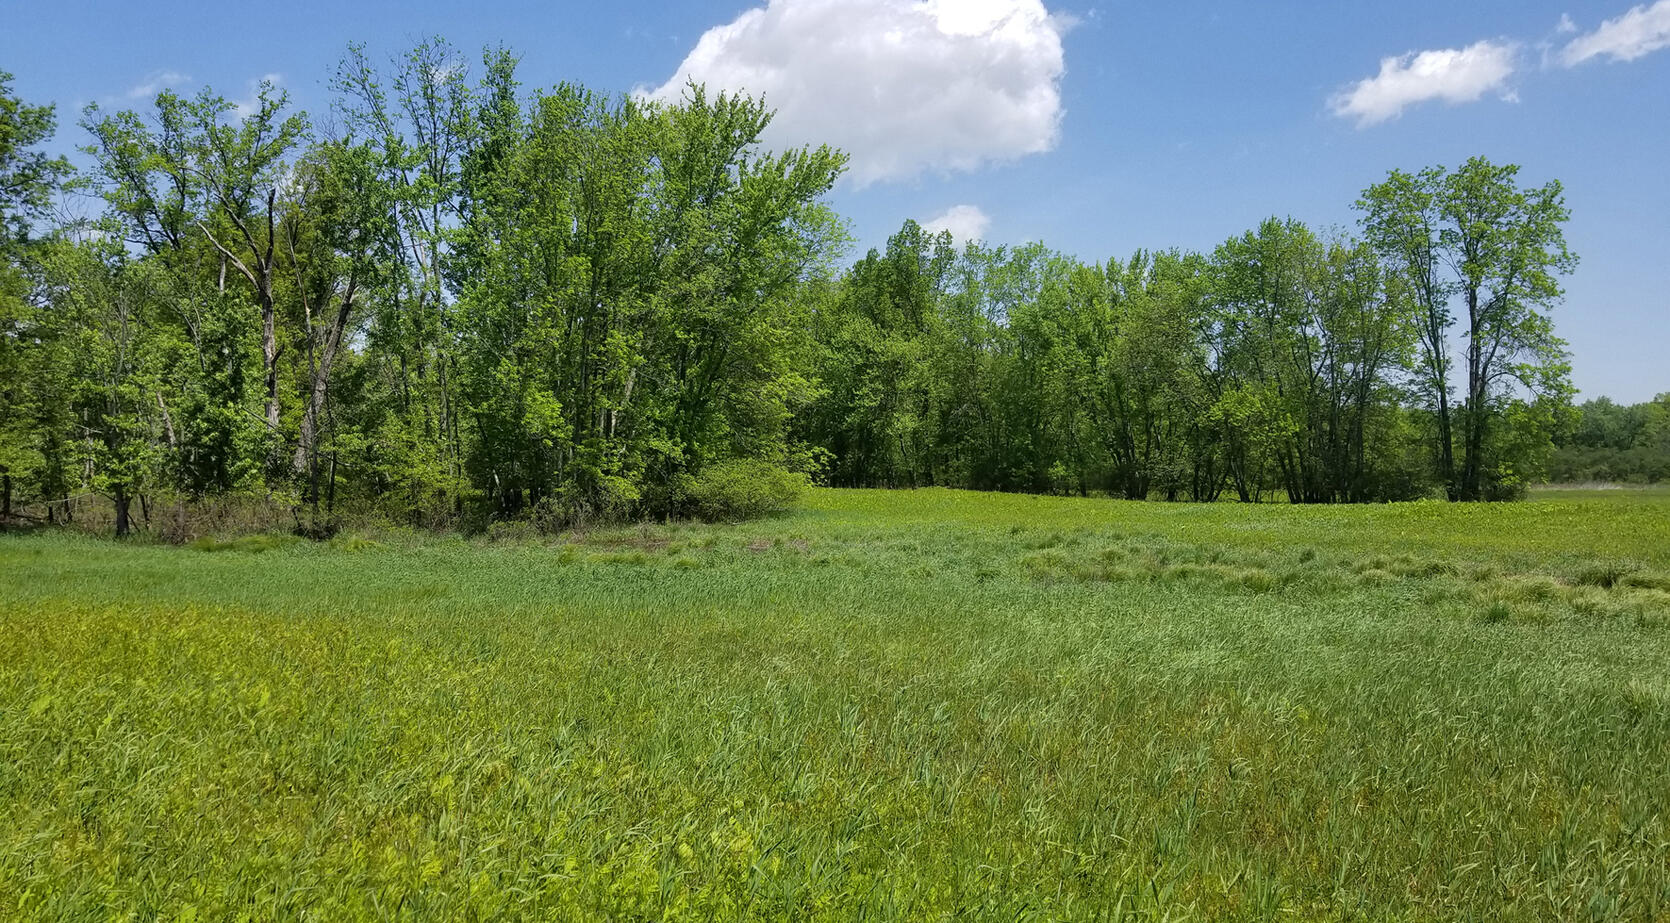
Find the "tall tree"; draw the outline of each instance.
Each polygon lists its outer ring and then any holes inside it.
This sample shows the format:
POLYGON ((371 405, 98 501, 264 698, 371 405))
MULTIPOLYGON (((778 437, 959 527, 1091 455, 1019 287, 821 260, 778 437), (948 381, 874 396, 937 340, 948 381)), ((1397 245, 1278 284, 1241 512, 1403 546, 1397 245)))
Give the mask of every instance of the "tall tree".
POLYGON ((115 535, 122 538, 130 533, 132 502, 143 497, 154 471, 161 426, 155 396, 158 351, 150 340, 154 327, 150 320, 156 299, 157 264, 130 259, 114 236, 94 236, 85 241, 55 240, 43 260, 45 284, 52 293, 54 337, 67 346, 62 355, 70 368, 65 396, 79 436, 72 448, 87 474, 87 487, 105 494, 113 503, 115 535))
POLYGON ((290 193, 280 231, 300 319, 300 333, 305 360, 302 377, 303 408, 290 470, 304 482, 303 498, 312 510, 311 528, 319 531, 321 433, 330 418, 332 374, 346 339, 359 319, 367 292, 386 277, 385 267, 395 245, 389 190, 377 168, 375 150, 364 144, 328 141, 313 148, 297 165, 289 184, 290 193))
POLYGON ((386 358, 398 406, 386 425, 392 436, 414 449, 403 477, 415 493, 449 494, 454 505, 462 501, 464 466, 463 414, 458 395, 459 360, 456 308, 460 287, 483 270, 470 241, 468 213, 486 206, 493 186, 484 182, 521 127, 514 56, 502 49, 485 51, 480 86, 470 87, 468 62, 444 38, 426 37, 382 68, 372 61, 363 45, 352 45, 332 76, 338 98, 334 107, 348 133, 375 151, 375 167, 390 198, 388 217, 395 246, 384 261, 383 296, 371 312, 372 335, 386 358))
POLYGON ((32 300, 32 282, 25 264, 36 223, 46 214, 61 183, 71 172, 67 161, 38 149, 55 134, 55 110, 51 105, 29 105, 11 90, 12 74, 0 70, 0 518, 11 517, 15 480, 41 462, 37 413, 41 408, 32 399, 31 380, 48 373, 40 364, 39 319, 32 300))
POLYGON ((258 313, 268 465, 276 466, 281 433, 277 286, 281 283, 278 188, 288 174, 290 156, 305 139, 308 126, 305 114, 285 114, 289 94, 267 81, 261 81, 249 111, 207 89, 191 100, 165 90, 155 99, 155 119, 148 125, 130 110, 107 116, 91 105, 83 121, 96 140, 86 149, 94 156, 105 196, 115 213, 124 219, 133 240, 155 254, 183 252, 192 234, 201 234, 224 261, 218 285, 224 291, 227 264, 247 282, 258 313))
POLYGON ((1570 218, 1558 180, 1530 189, 1517 184, 1518 167, 1474 157, 1452 173, 1436 166, 1415 174, 1393 171, 1387 180, 1366 190, 1358 204, 1367 235, 1407 281, 1421 312, 1422 385, 1435 404, 1439 471, 1452 500, 1476 500, 1498 493, 1498 485, 1512 482, 1511 460, 1498 458, 1492 466, 1490 437, 1519 385, 1523 393, 1557 395, 1569 390, 1564 344, 1554 333, 1549 312, 1564 295, 1557 278, 1573 269, 1577 258, 1568 250, 1561 226, 1570 218), (1460 439, 1456 439, 1452 408, 1451 343, 1457 336, 1462 340, 1466 378, 1461 384, 1460 439))
POLYGON ((1455 321, 1451 305, 1455 284, 1445 273, 1446 256, 1443 235, 1444 169, 1434 166, 1414 173, 1393 169, 1385 181, 1368 188, 1356 204, 1367 239, 1379 251, 1389 267, 1407 283, 1417 310, 1417 325, 1421 362, 1416 377, 1419 390, 1429 403, 1434 414, 1436 475, 1452 498, 1456 497, 1457 475, 1454 452, 1451 371, 1453 367, 1450 339, 1455 321))
POLYGON ((459 318, 463 396, 477 433, 468 464, 477 483, 505 512, 546 501, 573 517, 652 506, 679 476, 729 456, 778 459, 787 452, 787 416, 811 389, 794 355, 805 321, 791 295, 823 258, 831 224, 820 200, 845 162, 829 148, 768 154, 755 149, 770 115, 756 99, 691 91, 679 104, 663 107, 565 85, 534 98, 521 132, 485 174, 467 179, 480 203, 461 232, 477 268, 461 289, 459 318))
POLYGON ((45 215, 59 186, 72 170, 66 158, 49 155, 38 147, 52 139, 56 126, 55 106, 49 105, 30 105, 16 95, 11 86, 13 75, 0 69, 0 226, 1 248, 28 239, 32 224, 45 215))

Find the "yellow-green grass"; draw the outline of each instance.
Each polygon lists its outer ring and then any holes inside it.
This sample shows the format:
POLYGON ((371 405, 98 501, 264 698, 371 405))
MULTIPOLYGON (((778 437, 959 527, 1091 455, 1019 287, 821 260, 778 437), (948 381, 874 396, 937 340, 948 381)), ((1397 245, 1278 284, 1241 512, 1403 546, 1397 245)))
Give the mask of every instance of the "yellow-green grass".
POLYGON ((1525 504, 1307 508, 1146 504, 952 492, 816 491, 790 516, 734 526, 654 526, 471 542, 383 533, 318 544, 264 537, 173 548, 52 534, 0 537, 0 920, 670 919, 1652 919, 1670 916, 1670 493, 1546 493, 1525 504))

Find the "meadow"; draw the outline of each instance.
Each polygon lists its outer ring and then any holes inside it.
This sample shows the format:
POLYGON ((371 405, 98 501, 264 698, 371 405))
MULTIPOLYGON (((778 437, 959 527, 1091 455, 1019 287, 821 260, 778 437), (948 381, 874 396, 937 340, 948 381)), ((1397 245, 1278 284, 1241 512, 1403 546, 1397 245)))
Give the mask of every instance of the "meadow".
POLYGON ((542 537, 510 527, 471 541, 385 531, 316 543, 265 535, 168 546, 56 533, 0 536, 0 918, 11 920, 573 920, 1670 919, 1670 491, 1543 491, 1524 503, 1297 507, 1150 503, 959 492, 817 491, 786 516, 736 525, 654 524, 542 537))

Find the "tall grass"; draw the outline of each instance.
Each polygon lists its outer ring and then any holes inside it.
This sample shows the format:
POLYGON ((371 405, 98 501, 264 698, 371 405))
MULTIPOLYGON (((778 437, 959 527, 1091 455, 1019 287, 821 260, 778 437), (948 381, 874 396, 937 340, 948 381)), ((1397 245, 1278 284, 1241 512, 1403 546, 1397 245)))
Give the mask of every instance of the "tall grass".
POLYGON ((794 515, 745 525, 627 527, 539 540, 433 540, 393 534, 310 542, 203 543, 200 549, 118 544, 56 534, 0 538, 0 919, 1654 919, 1670 915, 1670 580, 1670 500, 1636 491, 1478 508, 1431 504, 1321 509, 1186 507, 959 493, 816 491, 794 515))

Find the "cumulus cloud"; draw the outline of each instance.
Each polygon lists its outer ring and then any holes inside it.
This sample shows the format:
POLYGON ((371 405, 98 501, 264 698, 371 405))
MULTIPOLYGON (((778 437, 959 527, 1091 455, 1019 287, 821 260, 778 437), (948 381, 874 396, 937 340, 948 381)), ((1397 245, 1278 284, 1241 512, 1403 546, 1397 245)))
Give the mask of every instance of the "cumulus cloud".
POLYGON ((972 171, 984 165, 1051 150, 1057 142, 1061 117, 1060 81, 1065 68, 1061 38, 1071 23, 1048 12, 1040 0, 772 0, 706 32, 666 83, 640 94, 675 101, 689 81, 762 96, 777 113, 765 139, 772 146, 830 143, 851 154, 850 178, 859 185, 908 178, 924 172, 972 171))
POLYGON ((991 218, 979 207, 969 204, 959 204, 951 207, 941 214, 924 222, 922 226, 926 231, 936 234, 942 231, 949 231, 958 246, 970 241, 982 239, 991 222, 991 218))
POLYGON ((1494 91, 1510 100, 1514 95, 1505 85, 1515 69, 1518 48, 1514 43, 1484 40, 1460 49, 1443 49, 1414 52, 1382 59, 1379 73, 1345 88, 1332 98, 1330 105, 1335 115, 1357 119, 1358 127, 1365 127, 1397 117, 1409 106, 1434 100, 1456 103, 1473 102, 1494 91))
POLYGON ((172 70, 159 70, 147 75, 140 83, 129 89, 125 95, 129 100, 149 99, 154 97, 163 90, 179 86, 191 81, 189 76, 172 70))
POLYGON ((1653 52, 1670 46, 1670 0, 1658 0, 1654 4, 1636 6, 1619 16, 1605 21, 1592 32, 1578 36, 1563 48, 1559 57, 1564 66, 1571 67, 1603 54, 1615 61, 1632 61, 1653 52))

